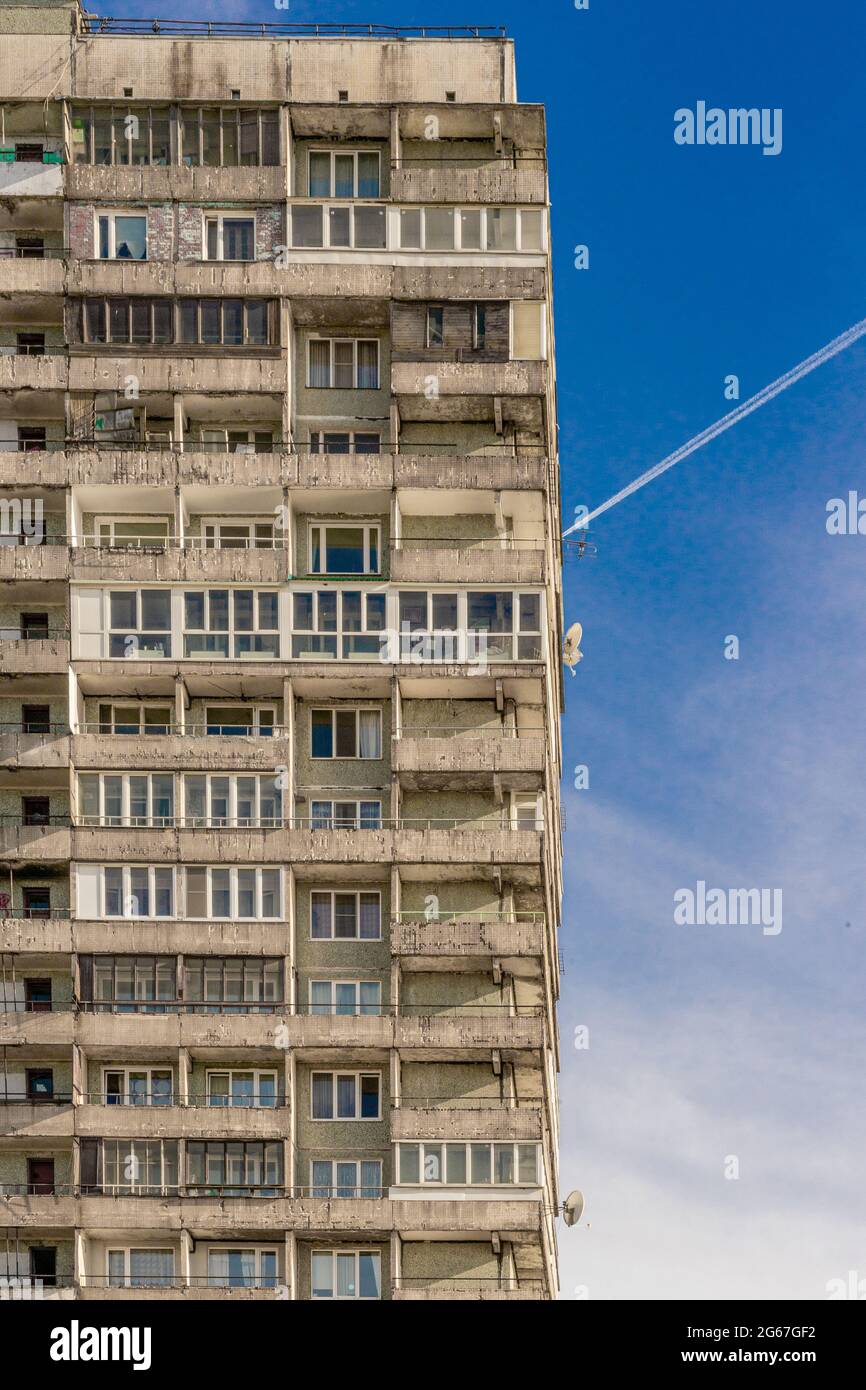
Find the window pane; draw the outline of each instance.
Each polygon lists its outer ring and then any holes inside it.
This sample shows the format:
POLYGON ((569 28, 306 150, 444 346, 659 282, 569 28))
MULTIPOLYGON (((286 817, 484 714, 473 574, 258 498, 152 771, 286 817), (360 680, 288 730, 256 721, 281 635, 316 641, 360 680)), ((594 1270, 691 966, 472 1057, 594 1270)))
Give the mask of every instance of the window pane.
POLYGON ((425 211, 425 250, 449 250, 454 248, 454 211, 449 208, 439 208, 427 207, 425 211))
POLYGON ((379 385, 378 362, 378 340, 367 341, 363 340, 357 343, 358 367, 358 389, 378 389, 379 385))
POLYGON ((377 1252, 360 1252, 358 1257, 359 1269, 359 1297, 364 1298, 371 1298, 378 1299, 380 1295, 380 1258, 377 1252))
POLYGON ((332 1077, 330 1073, 312 1073, 312 1117, 318 1119, 330 1119, 334 1118, 333 1107, 333 1090, 332 1077))
POLYGON ((334 370, 333 385, 338 388, 350 389, 354 386, 354 355, 353 344, 351 340, 336 340, 333 345, 333 352, 334 370))
POLYGON ((114 220, 115 234, 115 254, 116 258, 142 260, 146 259, 147 250, 146 241, 146 216, 123 216, 117 215, 114 220))
POLYGON ((227 345, 243 345, 243 302, 239 300, 223 300, 223 342, 227 345))
POLYGON ((521 250, 543 250, 543 232, 542 213, 540 209, 523 209, 521 213, 521 250))
POLYGON ((330 154, 326 152, 310 152, 309 159, 308 193, 310 197, 330 197, 330 154))
POLYGON ((386 242, 385 209, 381 207, 371 207, 357 206, 355 210, 355 246, 363 248, 385 248, 386 242))
POLYGON ((328 211, 329 225, 329 246, 334 247, 349 247, 351 243, 351 225, 350 221, 351 211, 348 207, 330 207, 328 211))
POLYGON ((329 939, 332 933, 331 920, 331 894, 314 892, 311 896, 311 936, 315 939, 329 939))
POLYGON ((335 154, 334 159, 334 196, 339 198, 354 197, 354 156, 350 154, 335 154))
POLYGON ((417 1184, 420 1180, 420 1146, 416 1144, 404 1144, 400 1144, 399 1157, 399 1182, 406 1184, 417 1184))
POLYGON ((360 152, 357 157, 358 165, 358 196, 366 198, 378 198, 380 194, 380 163, 378 154, 374 152, 370 153, 360 152))
POLYGON ((457 1184, 466 1184, 466 1144, 447 1144, 446 1149, 446 1182, 457 1184))
POLYGON ((357 1085, 356 1078, 351 1075, 338 1075, 336 1079, 337 1085, 337 1118, 355 1118, 357 1107, 356 1097, 357 1085))
POLYGON ((330 1253, 323 1253, 313 1252, 311 1262, 311 1285, 313 1297, 333 1297, 333 1261, 330 1253))
POLYGON ((297 248, 319 248, 323 246, 323 209, 321 205, 295 205, 292 209, 292 245, 297 248))
POLYGON ((381 935, 380 918, 380 899, 378 893, 360 893, 360 939, 379 940, 381 935))
POLYGON ((218 344, 221 340, 220 315, 220 302, 213 300, 203 300, 200 305, 201 323, 201 339, 203 343, 218 344))
POLYGON ((268 307, 266 301, 247 301, 246 306, 247 338, 248 342, 255 345, 268 345, 268 307))
MULTIPOLYGON (((328 710, 313 710, 311 715, 312 735, 312 757, 317 758, 330 758, 333 754, 333 729, 332 712, 328 710)), ((354 732, 351 739, 354 746, 354 732)))
POLYGON ((487 250, 516 250, 516 229, 517 213, 515 208, 488 208, 486 214, 487 236, 487 250))
POLYGON ((336 756, 354 759, 357 755, 356 748, 356 724, 357 714, 355 710, 338 709, 335 713, 336 725, 336 756))
POLYGON ((375 1119, 379 1114, 379 1076, 362 1076, 361 1081, 361 1117, 375 1119))
POLYGON ((413 249, 421 247, 421 209, 416 209, 401 210, 400 219, 400 245, 402 249, 413 249))
POLYGON ((184 343, 194 343, 198 341, 198 300, 180 300, 180 341, 184 343))
POLYGON ((330 386, 330 342, 320 340, 311 340, 309 344, 309 386, 313 388, 324 388, 330 386))
POLYGON ((491 1150, 489 1144, 471 1144, 471 1180, 473 1184, 486 1184, 491 1182, 491 1150))
POLYGON ((481 209, 473 209, 460 211, 461 235, 461 244, 463 249, 481 249, 481 209))

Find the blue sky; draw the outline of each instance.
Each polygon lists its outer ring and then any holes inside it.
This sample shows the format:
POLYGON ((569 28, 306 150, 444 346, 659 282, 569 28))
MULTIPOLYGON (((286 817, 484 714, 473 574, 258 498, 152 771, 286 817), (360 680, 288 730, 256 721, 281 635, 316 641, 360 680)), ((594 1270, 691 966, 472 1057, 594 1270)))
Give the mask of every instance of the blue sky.
MULTIPOLYGON (((567 882, 562 924, 562 1182, 587 1192, 586 1224, 560 1235, 564 1298, 817 1298, 853 1268, 866 1280, 862 1155, 866 1149, 862 1023, 866 940, 863 692, 866 687, 866 536, 828 536, 826 502, 865 486, 866 343, 862 342, 593 524, 598 558, 567 565, 566 620, 583 622, 585 660, 566 682, 565 767, 589 766, 589 790, 565 789, 567 882), (782 888, 784 928, 674 926, 673 893, 702 879, 715 888, 782 888), (727 635, 739 637, 739 660, 723 659, 727 635), (573 1047, 575 1026, 589 1027, 589 1050, 573 1047)), ((736 373, 744 399, 866 314, 862 97, 866 24, 860 0, 697 3, 693 0, 592 0, 586 13, 562 3, 389 3, 181 4, 174 16, 403 23, 502 22, 517 42, 519 97, 547 104, 551 167, 561 459, 566 523, 576 504, 596 505, 727 410, 723 379, 736 373), (696 104, 782 108, 783 150, 777 158, 750 147, 677 147, 673 138, 675 109, 696 104), (590 246, 590 270, 574 270, 573 247, 590 246)), ((112 0, 111 13, 143 13, 112 0)))

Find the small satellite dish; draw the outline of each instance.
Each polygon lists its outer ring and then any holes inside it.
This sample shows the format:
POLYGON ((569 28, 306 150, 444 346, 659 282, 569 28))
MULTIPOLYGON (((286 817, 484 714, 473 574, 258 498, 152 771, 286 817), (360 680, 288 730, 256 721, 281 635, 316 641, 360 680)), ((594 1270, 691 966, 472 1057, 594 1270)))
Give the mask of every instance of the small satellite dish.
POLYGON ((583 1193, 576 1188, 568 1195, 563 1204, 563 1217, 566 1225, 570 1227, 578 1223, 583 1213, 585 1203, 583 1193))
POLYGON ((582 660, 583 654, 579 649, 583 631, 581 623, 575 623, 568 630, 565 636, 563 647, 563 664, 574 674, 574 668, 578 662, 582 660))

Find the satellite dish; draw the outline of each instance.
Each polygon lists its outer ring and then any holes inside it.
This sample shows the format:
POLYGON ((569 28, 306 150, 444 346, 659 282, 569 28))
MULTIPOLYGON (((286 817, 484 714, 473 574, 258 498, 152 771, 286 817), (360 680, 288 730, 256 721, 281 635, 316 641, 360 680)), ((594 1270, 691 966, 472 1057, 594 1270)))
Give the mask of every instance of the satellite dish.
POLYGON ((579 649, 583 631, 582 626, 579 622, 573 624, 568 630, 565 636, 563 646, 563 664, 574 674, 574 668, 584 655, 579 649))
POLYGON ((583 1213, 585 1203, 583 1193, 576 1188, 568 1195, 563 1204, 563 1217, 566 1225, 570 1227, 578 1223, 583 1213))

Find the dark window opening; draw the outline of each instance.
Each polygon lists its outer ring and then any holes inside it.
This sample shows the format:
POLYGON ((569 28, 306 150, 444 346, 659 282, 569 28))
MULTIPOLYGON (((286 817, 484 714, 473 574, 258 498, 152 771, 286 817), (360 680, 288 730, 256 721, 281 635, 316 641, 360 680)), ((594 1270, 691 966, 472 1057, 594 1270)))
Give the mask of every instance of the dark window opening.
POLYGON ((46 796, 22 796, 22 821, 25 826, 44 826, 50 823, 50 799, 46 796))
POLYGON ((52 992, 50 979, 25 980, 25 1007, 27 1012, 51 1012, 52 992))
POLYGON ((45 356, 45 332, 18 332, 16 338, 17 353, 21 355, 38 356, 45 356))
POLYGON ((21 612, 21 635, 23 640, 47 640, 49 633, 49 621, 47 612, 21 612))
POLYGON ((32 918, 46 919, 50 917, 51 911, 50 888, 26 887, 22 889, 23 909, 25 917, 32 918))
POLYGON ((22 726, 22 732, 33 734, 46 734, 50 732, 50 706, 44 705, 24 704, 22 708, 21 722, 22 726))

